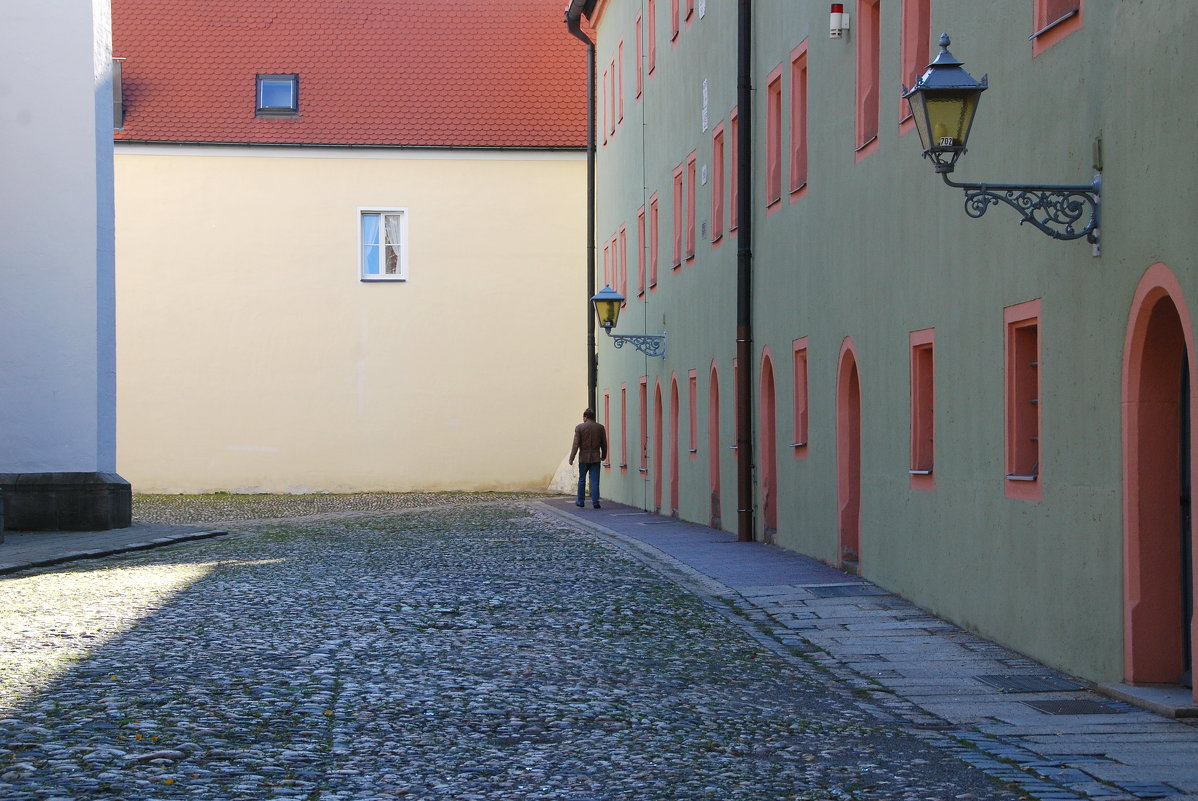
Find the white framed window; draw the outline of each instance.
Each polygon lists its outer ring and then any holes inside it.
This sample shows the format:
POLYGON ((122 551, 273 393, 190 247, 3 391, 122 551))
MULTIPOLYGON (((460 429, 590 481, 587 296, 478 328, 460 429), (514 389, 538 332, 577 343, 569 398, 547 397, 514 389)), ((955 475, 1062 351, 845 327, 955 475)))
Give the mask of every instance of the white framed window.
POLYGON ((359 268, 361 281, 406 281, 408 273, 408 216, 406 208, 359 208, 359 268))

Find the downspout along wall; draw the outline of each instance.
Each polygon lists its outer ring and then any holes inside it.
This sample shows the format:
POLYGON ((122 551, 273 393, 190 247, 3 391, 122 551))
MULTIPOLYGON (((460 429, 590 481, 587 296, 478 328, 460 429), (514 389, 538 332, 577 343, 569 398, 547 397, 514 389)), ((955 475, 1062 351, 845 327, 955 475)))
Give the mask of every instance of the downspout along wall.
POLYGON ((752 380, 753 370, 752 287, 752 118, 752 33, 753 21, 751 0, 738 0, 737 88, 739 129, 737 148, 739 193, 737 200, 737 217, 739 229, 737 237, 737 310, 736 351, 739 369, 736 373, 737 425, 738 541, 747 542, 754 540, 753 433, 752 380))
POLYGON ((587 326, 586 354, 588 383, 587 387, 588 407, 596 410, 597 384, 596 322, 590 299, 596 292, 595 270, 596 262, 596 214, 595 207, 596 179, 595 92, 596 57, 595 43, 581 31, 580 23, 584 5, 576 2, 566 9, 566 22, 570 33, 587 45, 587 265, 587 297, 585 303, 587 326))

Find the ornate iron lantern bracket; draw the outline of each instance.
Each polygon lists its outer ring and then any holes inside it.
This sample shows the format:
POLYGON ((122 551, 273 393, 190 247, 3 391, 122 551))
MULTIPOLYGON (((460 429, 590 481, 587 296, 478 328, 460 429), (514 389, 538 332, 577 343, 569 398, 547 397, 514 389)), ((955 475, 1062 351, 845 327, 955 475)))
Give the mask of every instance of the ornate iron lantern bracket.
POLYGON ((617 324, 621 308, 625 300, 624 296, 606 285, 602 290, 592 297, 591 301, 601 326, 609 337, 613 339, 615 348, 620 349, 626 344, 631 344, 637 350, 647 356, 665 358, 666 354, 666 334, 656 335, 623 335, 615 335, 610 332, 617 324))
POLYGON ((666 333, 659 335, 621 335, 612 334, 609 329, 605 329, 609 337, 613 339, 614 347, 618 349, 629 343, 638 351, 647 356, 665 358, 667 351, 667 337, 666 333))
MULTIPOLYGON (((902 96, 908 102, 923 149, 924 158, 929 158, 948 186, 965 190, 965 213, 979 219, 992 205, 1005 204, 1018 211, 1022 219, 1050 237, 1060 240, 1073 240, 1086 237, 1098 255, 1101 190, 1101 174, 1096 175, 1091 185, 1048 185, 973 183, 956 183, 949 178, 960 156, 966 152, 969 137, 980 96, 988 87, 987 76, 978 82, 948 50, 950 39, 946 32, 940 38, 941 51, 911 89, 903 88, 902 96)), ((1095 169, 1101 169, 1100 157, 1096 155, 1095 169)))
POLYGON ((965 190, 965 210, 968 216, 979 219, 991 206, 1003 203, 1016 210, 1021 216, 1020 224, 1029 223, 1050 237, 1061 240, 1073 240, 1083 238, 1095 245, 1099 244, 1099 234, 1101 199, 1101 174, 1096 174, 1090 185, 1033 185, 966 183, 953 182, 946 171, 940 173, 948 186, 965 190))

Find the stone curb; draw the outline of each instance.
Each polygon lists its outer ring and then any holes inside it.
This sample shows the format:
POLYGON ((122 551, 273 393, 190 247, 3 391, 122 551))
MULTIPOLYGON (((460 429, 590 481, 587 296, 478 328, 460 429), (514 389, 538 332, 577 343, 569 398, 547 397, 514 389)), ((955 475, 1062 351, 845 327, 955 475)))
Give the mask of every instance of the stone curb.
POLYGON ((18 563, 0 563, 0 576, 43 567, 47 567, 84 559, 97 559, 129 552, 144 550, 192 541, 207 539, 226 535, 230 532, 223 530, 210 530, 163 536, 150 540, 123 544, 107 548, 69 552, 55 556, 18 563))

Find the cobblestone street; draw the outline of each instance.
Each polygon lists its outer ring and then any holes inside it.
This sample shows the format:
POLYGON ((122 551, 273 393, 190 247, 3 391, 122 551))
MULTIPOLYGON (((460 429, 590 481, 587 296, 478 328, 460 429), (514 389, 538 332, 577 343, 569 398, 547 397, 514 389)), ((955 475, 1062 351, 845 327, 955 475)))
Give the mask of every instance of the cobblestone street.
POLYGON ((854 693, 813 662, 761 645, 749 618, 690 594, 618 546, 552 516, 537 502, 515 496, 415 495, 258 499, 161 499, 138 513, 166 523, 219 521, 233 532, 229 537, 0 578, 0 797, 7 799, 380 799, 552 799, 564 801, 683 799, 1013 799, 1022 797, 962 761, 879 718, 854 693))

